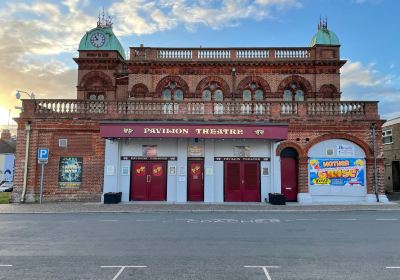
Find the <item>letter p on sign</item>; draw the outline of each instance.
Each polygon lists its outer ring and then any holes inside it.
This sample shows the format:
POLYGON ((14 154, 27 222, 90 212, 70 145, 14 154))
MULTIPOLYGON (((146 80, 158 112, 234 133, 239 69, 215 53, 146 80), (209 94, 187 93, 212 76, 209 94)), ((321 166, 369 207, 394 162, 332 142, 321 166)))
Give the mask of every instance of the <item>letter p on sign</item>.
POLYGON ((46 148, 39 148, 38 151, 38 163, 45 164, 49 163, 48 162, 49 154, 49 150, 46 148))

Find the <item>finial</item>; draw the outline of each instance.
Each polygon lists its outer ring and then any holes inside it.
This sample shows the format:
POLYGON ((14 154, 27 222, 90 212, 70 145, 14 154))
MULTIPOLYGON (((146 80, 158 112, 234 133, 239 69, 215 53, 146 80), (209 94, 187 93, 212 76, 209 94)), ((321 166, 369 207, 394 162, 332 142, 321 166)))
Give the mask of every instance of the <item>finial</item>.
POLYGON ((100 10, 99 13, 99 19, 97 25, 97 27, 105 28, 109 27, 112 28, 112 20, 111 16, 106 16, 104 7, 103 6, 102 12, 102 14, 100 10))

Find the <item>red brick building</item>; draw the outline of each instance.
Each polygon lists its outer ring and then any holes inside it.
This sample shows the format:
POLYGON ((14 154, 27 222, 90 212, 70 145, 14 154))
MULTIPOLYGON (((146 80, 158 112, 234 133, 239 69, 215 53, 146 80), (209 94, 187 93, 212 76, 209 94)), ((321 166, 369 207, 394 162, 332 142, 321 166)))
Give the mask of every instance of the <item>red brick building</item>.
POLYGON ((23 111, 18 119, 18 132, 13 201, 37 201, 40 187, 40 166, 37 162, 37 148, 49 148, 49 162, 45 167, 43 196, 45 201, 87 200, 100 201, 105 193, 111 191, 122 192, 122 201, 150 200, 176 202, 199 201, 220 203, 226 201, 264 201, 270 193, 283 193, 290 201, 309 202, 352 202, 375 201, 378 194, 381 202, 387 202, 383 187, 383 166, 381 128, 382 122, 378 113, 377 102, 355 101, 341 101, 340 68, 347 62, 340 59, 340 44, 335 34, 328 30, 326 22, 321 22, 308 47, 236 48, 169 48, 131 47, 127 59, 121 45, 113 33, 110 22, 102 21, 82 38, 79 48, 79 57, 74 59, 78 65, 77 100, 23 100, 23 111))

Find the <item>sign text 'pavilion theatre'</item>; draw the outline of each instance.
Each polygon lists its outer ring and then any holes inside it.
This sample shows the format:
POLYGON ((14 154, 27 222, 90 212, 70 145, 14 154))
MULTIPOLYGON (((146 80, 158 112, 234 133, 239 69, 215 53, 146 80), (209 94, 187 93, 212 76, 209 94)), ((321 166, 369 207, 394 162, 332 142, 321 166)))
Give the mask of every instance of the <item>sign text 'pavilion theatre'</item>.
POLYGON ((381 130, 382 122, 378 114, 377 102, 341 101, 340 80, 340 68, 347 62, 340 59, 340 45, 337 36, 327 28, 327 21, 321 21, 309 47, 286 48, 173 48, 131 47, 128 58, 113 31, 110 20, 100 19, 96 27, 85 34, 79 45, 79 56, 74 59, 78 66, 77 99, 23 100, 23 111, 18 119, 18 131, 13 202, 38 200, 40 188, 40 168, 37 157, 38 149, 49 148, 49 160, 45 168, 43 199, 65 201, 74 200, 101 201, 106 192, 122 192, 122 201, 162 201, 175 202, 202 201, 208 203, 239 202, 263 202, 270 193, 283 193, 288 200, 302 203, 319 202, 339 202, 388 201, 383 192, 383 170, 381 130))

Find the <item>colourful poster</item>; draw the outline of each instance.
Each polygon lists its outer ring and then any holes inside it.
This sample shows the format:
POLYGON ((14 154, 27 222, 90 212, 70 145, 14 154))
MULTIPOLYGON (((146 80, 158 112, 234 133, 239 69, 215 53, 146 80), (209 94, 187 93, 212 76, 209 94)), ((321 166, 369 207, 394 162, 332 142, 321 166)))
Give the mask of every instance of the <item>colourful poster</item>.
POLYGON ((365 160, 362 158, 310 158, 309 161, 309 184, 312 186, 324 185, 339 186, 365 186, 365 160))
POLYGON ((60 188, 79 188, 81 185, 82 179, 83 157, 60 157, 59 172, 58 180, 60 188))

